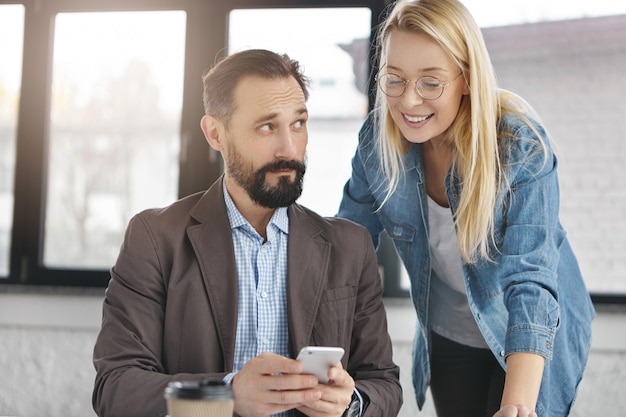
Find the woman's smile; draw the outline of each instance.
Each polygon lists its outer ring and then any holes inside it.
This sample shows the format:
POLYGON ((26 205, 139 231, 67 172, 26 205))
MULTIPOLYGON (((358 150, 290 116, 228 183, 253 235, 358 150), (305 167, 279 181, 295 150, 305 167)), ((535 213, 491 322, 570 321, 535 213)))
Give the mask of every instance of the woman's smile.
POLYGON ((434 113, 427 115, 422 116, 416 115, 411 115, 404 113, 403 112, 404 119, 408 122, 412 124, 419 124, 428 120, 434 115, 434 113))

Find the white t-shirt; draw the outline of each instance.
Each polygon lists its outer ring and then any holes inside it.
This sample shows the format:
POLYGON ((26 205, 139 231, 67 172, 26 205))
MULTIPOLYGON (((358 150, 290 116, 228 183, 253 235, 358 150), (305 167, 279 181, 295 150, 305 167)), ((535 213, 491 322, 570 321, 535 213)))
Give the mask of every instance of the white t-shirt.
POLYGON ((477 325, 469 307, 461 259, 457 244, 456 232, 450 208, 440 206, 428 196, 430 247, 433 272, 430 287, 429 313, 432 330, 444 337, 454 341, 471 347, 484 348, 488 347, 477 325))

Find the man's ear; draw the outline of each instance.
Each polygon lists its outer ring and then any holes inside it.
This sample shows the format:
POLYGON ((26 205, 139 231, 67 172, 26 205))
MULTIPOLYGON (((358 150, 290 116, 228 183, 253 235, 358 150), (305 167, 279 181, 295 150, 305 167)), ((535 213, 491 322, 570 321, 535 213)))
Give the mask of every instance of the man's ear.
POLYGON ((217 151, 221 152, 224 146, 223 141, 223 134, 224 130, 223 125, 219 120, 211 116, 205 115, 201 120, 201 127, 207 141, 211 147, 217 151))

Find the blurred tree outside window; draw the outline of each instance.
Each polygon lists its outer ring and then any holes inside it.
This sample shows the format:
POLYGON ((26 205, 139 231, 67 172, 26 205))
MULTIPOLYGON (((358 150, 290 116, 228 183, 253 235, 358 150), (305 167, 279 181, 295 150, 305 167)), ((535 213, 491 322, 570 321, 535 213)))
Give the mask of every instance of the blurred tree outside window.
POLYGON ((167 205, 177 198, 186 14, 182 11, 59 13, 55 23, 51 111, 43 260, 47 267, 107 269, 115 262, 124 230, 131 215, 148 207, 167 205))

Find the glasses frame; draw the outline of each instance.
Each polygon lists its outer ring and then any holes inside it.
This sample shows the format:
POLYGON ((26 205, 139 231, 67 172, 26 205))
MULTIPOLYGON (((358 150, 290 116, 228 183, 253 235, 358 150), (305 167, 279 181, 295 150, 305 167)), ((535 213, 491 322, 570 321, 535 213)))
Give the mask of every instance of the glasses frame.
POLYGON ((382 93, 389 97, 395 98, 399 98, 406 92, 408 84, 413 81, 415 86, 414 88, 416 92, 422 99, 431 101, 439 99, 443 95, 445 87, 449 86, 463 74, 462 70, 455 78, 447 82, 444 82, 438 78, 433 76, 422 76, 415 80, 405 79, 396 74, 391 72, 387 72, 380 74, 376 76, 376 82, 379 88, 382 93), (434 79, 441 83, 441 88, 440 92, 438 96, 434 98, 428 98, 423 95, 418 87, 418 83, 425 78, 434 79), (386 92, 382 87, 380 81, 381 78, 388 75, 392 75, 396 77, 403 82, 403 88, 402 92, 398 95, 391 95, 386 92))

